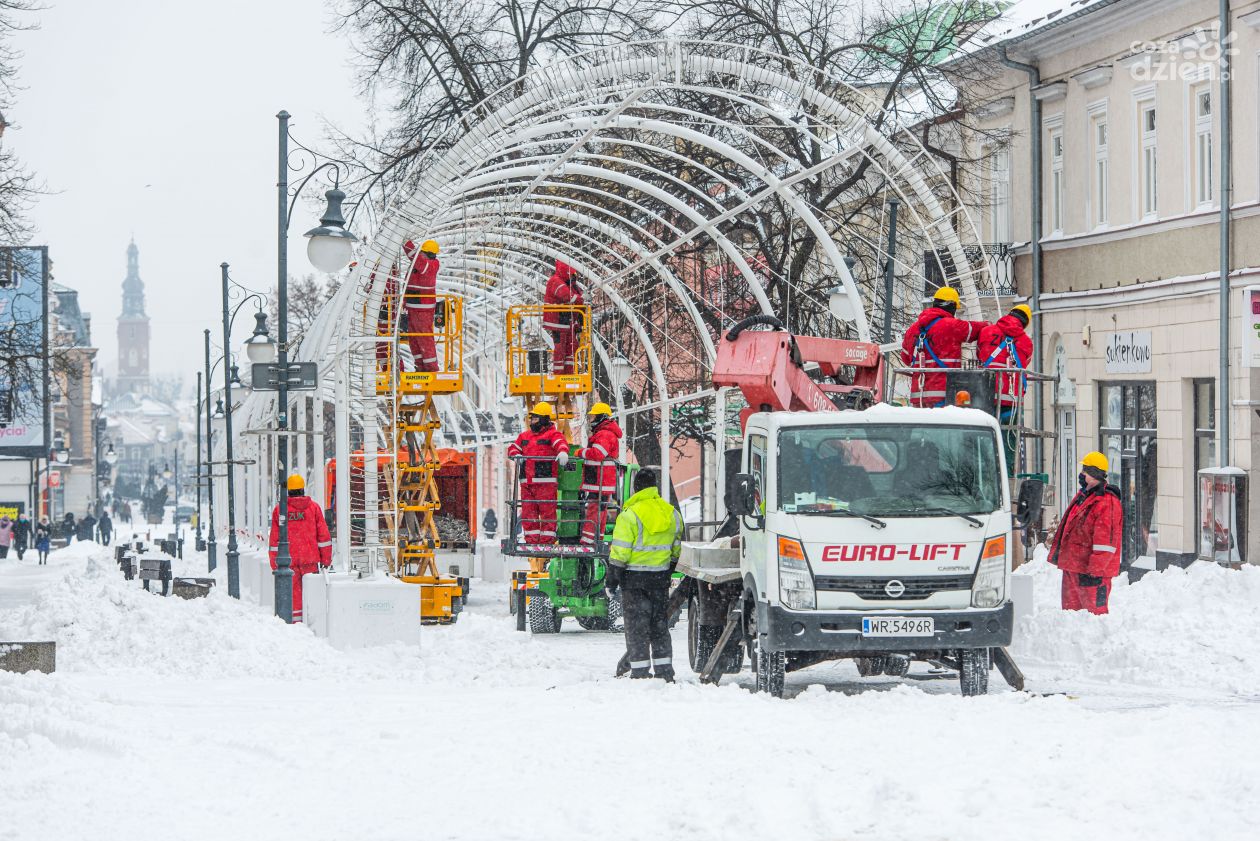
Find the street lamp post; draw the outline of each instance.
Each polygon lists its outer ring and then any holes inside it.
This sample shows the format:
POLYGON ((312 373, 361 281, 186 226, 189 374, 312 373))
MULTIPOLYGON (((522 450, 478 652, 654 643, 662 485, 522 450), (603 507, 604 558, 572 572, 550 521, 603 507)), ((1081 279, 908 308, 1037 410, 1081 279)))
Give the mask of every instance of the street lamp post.
POLYGON ((206 435, 205 464, 207 503, 209 515, 207 539, 208 571, 212 572, 217 568, 214 504, 212 433, 210 400, 211 392, 210 329, 205 329, 204 334, 205 356, 204 364, 205 370, 204 414, 206 435))
POLYGON ((234 496, 234 473, 231 388, 232 388, 232 368, 230 357, 230 336, 228 263, 224 262, 220 265, 223 302, 223 318, 224 386, 226 451, 228 533, 227 560, 229 597, 240 598, 239 565, 239 556, 235 525, 234 496))
MULTIPOLYGON (((232 427, 232 388, 241 386, 237 365, 233 363, 230 342, 231 331, 236 317, 247 302, 255 301, 260 309, 255 316, 256 324, 250 339, 245 343, 247 354, 251 361, 271 362, 274 345, 267 334, 265 309, 266 299, 259 293, 251 291, 230 279, 228 262, 221 263, 223 356, 214 363, 223 365, 224 387, 223 398, 212 417, 224 420, 227 509, 228 530, 227 549, 228 592, 231 597, 240 598, 239 556, 235 518, 235 468, 234 439, 232 427), (233 285, 245 293, 234 309, 230 306, 233 285)), ((209 391, 207 386, 207 429, 210 429, 209 391)), ((213 460, 207 458, 208 472, 213 476, 213 460)), ((207 379, 213 370, 207 365, 207 379)))
POLYGON ((196 406, 196 438, 194 456, 195 476, 196 512, 195 539, 195 551, 201 551, 203 547, 202 536, 202 467, 201 459, 203 380, 202 372, 197 371, 196 406))
MULTIPOLYGON (((277 234, 278 384, 277 448, 278 452, 277 492, 278 534, 275 572, 275 613, 287 623, 292 623, 292 573, 288 536, 287 511, 288 437, 288 365, 287 236, 292 214, 288 182, 289 154, 289 112, 282 110, 277 114, 278 124, 277 234)), ((326 193, 327 207, 318 227, 304 234, 308 239, 308 258, 317 269, 327 273, 338 271, 349 263, 356 238, 346 230, 340 207, 346 195, 336 186, 326 193)), ((316 173, 328 166, 337 167, 332 162, 317 167, 298 184, 292 198, 296 202, 297 195, 316 173)))

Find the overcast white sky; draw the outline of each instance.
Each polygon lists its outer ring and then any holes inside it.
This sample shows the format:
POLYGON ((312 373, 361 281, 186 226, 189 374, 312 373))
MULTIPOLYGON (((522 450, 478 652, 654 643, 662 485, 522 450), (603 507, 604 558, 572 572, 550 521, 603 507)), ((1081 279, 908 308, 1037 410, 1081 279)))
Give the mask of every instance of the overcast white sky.
MULTIPOLYGON (((50 8, 37 14, 40 30, 17 34, 15 46, 22 50, 20 93, 5 117, 18 127, 3 137, 56 193, 42 198, 32 214, 38 227, 33 243, 49 245, 56 281, 79 290, 82 304, 92 315, 92 335, 107 374, 117 370, 116 327, 129 238, 135 234, 152 331, 151 361, 154 373, 180 373, 192 380, 202 364, 202 329, 220 335, 219 263, 229 261, 235 279, 264 291, 275 282, 277 112, 283 108, 293 115, 293 134, 309 146, 325 146, 322 118, 353 129, 367 124, 367 107, 355 97, 348 38, 330 33, 332 18, 324 0, 216 0, 199 4, 169 0, 49 0, 50 8)), ((299 205, 291 228, 290 274, 309 273, 302 233, 316 224, 318 208, 299 205)), ((242 341, 254 323, 243 312, 236 325, 242 341)))

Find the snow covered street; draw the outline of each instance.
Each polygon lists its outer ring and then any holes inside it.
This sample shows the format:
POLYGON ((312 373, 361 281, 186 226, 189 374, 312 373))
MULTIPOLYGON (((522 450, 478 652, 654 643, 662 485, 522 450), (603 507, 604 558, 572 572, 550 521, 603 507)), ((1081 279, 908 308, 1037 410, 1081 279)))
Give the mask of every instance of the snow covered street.
MULTIPOLYGON (((1175 569, 1117 589, 1109 618, 1057 612, 1057 571, 1038 566, 1038 614, 1018 628, 1015 656, 1029 677, 1030 693, 1010 692, 994 672, 988 697, 962 699, 954 676, 935 680, 919 665, 909 681, 859 677, 849 662, 790 674, 791 701, 751 694, 749 672, 719 688, 700 686, 683 662, 678 685, 612 679, 621 637, 575 630, 545 638, 514 632, 502 587, 474 582, 468 611, 454 627, 425 629, 420 652, 399 647, 344 653, 217 590, 207 599, 188 601, 148 594, 118 574, 109 550, 74 543, 34 577, 32 561, 0 560, 0 639, 57 639, 57 673, 0 676, 0 839, 423 839, 872 838, 959 839, 994 834, 1059 841, 1069 835, 1127 840, 1180 837, 1235 839, 1256 837, 1260 786, 1260 570, 1175 569)), ((676 656, 685 656, 685 621, 675 631, 676 656)))

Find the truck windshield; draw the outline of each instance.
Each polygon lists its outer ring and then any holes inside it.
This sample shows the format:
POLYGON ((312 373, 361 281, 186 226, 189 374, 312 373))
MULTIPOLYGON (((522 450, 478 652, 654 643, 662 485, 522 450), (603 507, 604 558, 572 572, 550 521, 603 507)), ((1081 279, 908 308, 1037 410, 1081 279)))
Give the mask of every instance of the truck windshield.
POLYGON ((939 515, 941 507, 962 514, 989 514, 1001 506, 1001 473, 998 463, 996 438, 992 430, 983 427, 880 425, 807 426, 780 431, 778 454, 778 507, 784 512, 805 514, 845 509, 857 514, 882 517, 939 515))

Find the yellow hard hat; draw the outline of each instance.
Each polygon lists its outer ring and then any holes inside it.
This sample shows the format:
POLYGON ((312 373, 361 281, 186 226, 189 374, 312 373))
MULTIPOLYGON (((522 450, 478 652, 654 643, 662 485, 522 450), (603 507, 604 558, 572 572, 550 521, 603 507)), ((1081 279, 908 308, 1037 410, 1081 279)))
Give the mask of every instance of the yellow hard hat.
POLYGON ((1094 451, 1085 455, 1081 460, 1082 467, 1092 467, 1105 472, 1109 472, 1109 465, 1107 457, 1100 452, 1094 451))
POLYGON ((957 290, 949 286, 942 286, 937 289, 933 297, 934 301, 956 304, 956 306, 961 306, 961 302, 957 290))
POLYGON ((303 490, 305 487, 305 480, 300 474, 291 474, 287 480, 287 489, 291 491, 296 490, 303 490))
POLYGON ((554 418, 555 414, 554 410, 550 403, 544 402, 539 402, 532 407, 530 414, 550 418, 554 418))
POLYGON ((1026 323, 1031 323, 1032 313, 1031 308, 1024 304, 1019 304, 1012 308, 1011 312, 1020 312, 1025 318, 1026 323))
POLYGON ((607 415, 612 415, 612 410, 610 405, 605 402, 597 402, 589 409, 588 416, 607 415))
POLYGON ((440 252, 438 243, 434 240, 430 239, 423 242, 420 249, 423 252, 430 253, 436 255, 440 252))

